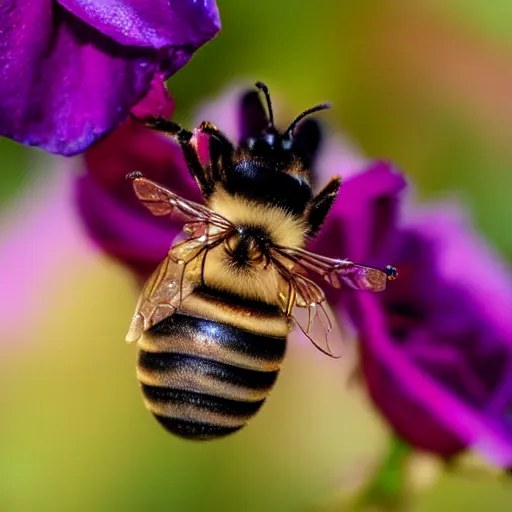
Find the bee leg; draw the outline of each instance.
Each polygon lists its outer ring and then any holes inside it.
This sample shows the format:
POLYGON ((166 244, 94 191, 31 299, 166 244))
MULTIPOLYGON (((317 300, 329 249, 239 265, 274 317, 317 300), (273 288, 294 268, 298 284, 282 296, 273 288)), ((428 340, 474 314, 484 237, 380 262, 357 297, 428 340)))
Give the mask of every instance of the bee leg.
POLYGON ((335 175, 327 184, 313 199, 306 213, 306 220, 308 225, 307 236, 311 237, 317 234, 324 222, 326 217, 334 202, 338 194, 341 184, 341 178, 335 175))
POLYGON ((213 180, 223 182, 224 180, 224 171, 230 164, 232 160, 234 149, 233 145, 231 142, 216 126, 209 122, 202 122, 198 129, 203 133, 210 135, 210 156, 212 171, 212 176, 213 180))
POLYGON ((210 196, 214 189, 214 183, 210 175, 201 163, 195 147, 191 142, 193 133, 183 128, 177 123, 160 118, 152 118, 143 120, 145 125, 153 129, 172 135, 180 146, 190 173, 196 180, 200 188, 202 195, 206 197, 210 196))

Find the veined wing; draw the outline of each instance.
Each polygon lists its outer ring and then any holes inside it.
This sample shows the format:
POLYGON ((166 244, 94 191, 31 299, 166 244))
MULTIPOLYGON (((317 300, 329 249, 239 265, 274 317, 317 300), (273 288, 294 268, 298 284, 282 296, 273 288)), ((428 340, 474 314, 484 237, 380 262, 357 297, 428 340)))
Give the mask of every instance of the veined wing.
POLYGON ((223 229, 233 228, 231 222, 207 207, 198 203, 183 198, 164 187, 146 178, 139 172, 128 174, 127 178, 132 180, 132 183, 135 193, 144 206, 152 213, 157 216, 162 216, 174 213, 181 215, 185 220, 204 223, 210 225, 223 229))
POLYGON ((320 275, 335 288, 340 288, 342 283, 357 290, 378 292, 384 290, 388 280, 396 278, 397 272, 395 268, 390 266, 383 270, 354 263, 349 260, 339 260, 318 255, 302 249, 278 246, 274 246, 271 259, 286 283, 288 289, 281 292, 280 296, 284 312, 293 319, 302 331, 321 352, 336 358, 331 348, 333 342, 339 343, 343 337, 342 332, 336 321, 336 316, 332 314, 323 291, 320 286, 305 275, 308 271, 312 271, 320 275))
POLYGON ((189 295, 202 279, 202 265, 208 251, 220 244, 228 237, 231 231, 230 229, 218 230, 213 234, 209 233, 206 226, 202 227, 195 221, 192 225, 196 237, 185 240, 171 248, 168 255, 157 268, 143 287, 126 338, 127 343, 139 340, 144 332, 171 315, 178 309, 185 297, 189 295), (187 272, 191 264, 197 265, 198 272, 187 272))
POLYGON ((191 278, 191 273, 186 274, 190 264, 200 261, 201 266, 208 251, 222 242, 233 232, 234 226, 226 219, 205 206, 182 198, 171 191, 144 177, 139 173, 133 173, 127 176, 131 180, 136 195, 149 211, 158 216, 179 213, 187 222, 184 227, 187 238, 171 248, 167 256, 144 285, 136 307, 126 339, 127 343, 137 341, 145 331, 174 313, 179 307, 184 298, 193 290, 197 279, 202 279, 202 270, 191 278))
POLYGON ((355 290, 380 292, 386 288, 387 281, 397 278, 397 269, 391 266, 387 266, 384 270, 355 263, 346 259, 333 259, 310 252, 303 249, 283 247, 278 246, 274 249, 279 255, 291 261, 296 265, 307 271, 312 271, 320 275, 332 286, 336 288, 340 288, 342 283, 355 290))
POLYGON ((289 268, 277 259, 273 260, 284 281, 284 285, 280 291, 279 296, 284 313, 292 319, 302 332, 321 352, 334 358, 339 358, 341 354, 335 354, 332 349, 333 346, 339 346, 342 342, 344 337, 341 329, 329 306, 324 293, 320 286, 306 276, 299 272, 294 267, 289 268))

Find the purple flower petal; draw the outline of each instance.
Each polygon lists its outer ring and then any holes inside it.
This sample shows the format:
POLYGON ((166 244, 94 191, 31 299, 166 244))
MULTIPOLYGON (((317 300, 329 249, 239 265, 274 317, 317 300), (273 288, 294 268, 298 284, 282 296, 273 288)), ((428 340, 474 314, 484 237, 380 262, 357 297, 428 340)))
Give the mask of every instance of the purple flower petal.
POLYGON ((204 0, 200 2, 193 0, 112 0, 107 1, 89 0, 59 0, 59 3, 80 19, 122 45, 146 47, 157 49, 171 47, 192 47, 197 48, 211 39, 220 29, 220 19, 215 0, 204 0))
POLYGON ((170 221, 167 225, 155 222, 146 214, 131 207, 113 197, 90 176, 83 176, 76 181, 75 198, 78 209, 89 237, 107 254, 127 266, 143 280, 152 272, 158 263, 164 259, 174 239, 182 229, 182 223, 170 221))
POLYGON ((233 86, 225 91, 218 97, 206 101, 198 106, 194 119, 194 123, 197 127, 203 121, 209 121, 218 127, 228 138, 234 142, 238 141, 241 135, 240 128, 240 102, 242 97, 246 90, 240 86, 233 86))
POLYGON ((363 369, 371 396, 396 431, 415 446, 449 457, 467 445, 479 449, 496 464, 509 467, 512 463, 512 327, 510 319, 512 308, 512 276, 496 256, 468 227, 459 213, 438 205, 435 211, 430 211, 400 229, 401 242, 394 247, 400 278, 378 297, 357 296, 356 323, 362 334, 363 369))
MULTIPOLYGON (((512 463, 512 446, 510 433, 486 416, 485 410, 476 410, 449 392, 440 382, 417 367, 407 354, 386 335, 385 322, 377 297, 367 294, 361 294, 357 296, 363 314, 361 320, 363 342, 368 344, 368 350, 377 355, 380 363, 396 380, 397 387, 382 387, 383 381, 374 382, 373 390, 382 385, 380 395, 383 400, 377 402, 387 418, 407 440, 414 442, 418 447, 448 456, 464 446, 471 446, 489 457, 492 462, 503 467, 509 467, 512 463), (418 410, 426 411, 426 415, 414 416, 418 410), (421 433, 425 436, 419 441, 414 439, 420 437, 421 433), (410 431, 405 429, 407 422, 410 426, 410 431), (417 404, 415 409, 410 408, 411 404, 417 404), (391 407, 395 407, 395 412, 391 414, 391 407), (384 404, 390 404, 389 408, 384 404)), ((373 398, 378 400, 377 395, 373 393, 373 398)))
MULTIPOLYGON (((406 183, 403 176, 397 172, 391 164, 383 161, 377 161, 368 165, 365 171, 350 175, 343 182, 338 196, 318 237, 310 243, 311 250, 335 258, 348 258, 358 263, 367 264, 377 264, 382 262, 376 261, 375 255, 380 253, 382 245, 391 243, 400 192, 404 189, 406 183)), ((332 168, 332 172, 336 173, 336 168, 332 168)))
MULTIPOLYGON (((146 10, 131 9, 131 22, 137 26, 130 39, 130 26, 125 27, 127 41, 131 41, 130 46, 123 46, 110 37, 115 31, 121 40, 122 29, 117 16, 101 16, 98 10, 105 2, 88 2, 83 5, 97 14, 96 18, 91 14, 90 21, 97 22, 94 26, 84 22, 54 1, 32 2, 29 7, 9 0, 0 6, 0 133, 24 144, 41 147, 51 152, 69 155, 81 152, 125 119, 129 111, 147 92, 153 79, 158 75, 168 77, 183 66, 200 45, 215 35, 219 27, 214 3, 172 2, 162 20, 173 18, 176 22, 167 30, 156 32, 154 19, 135 18, 136 14, 147 14, 146 10), (149 39, 144 43, 142 36, 144 32, 149 39)), ((146 3, 159 5, 158 14, 163 8, 164 2, 146 3)))

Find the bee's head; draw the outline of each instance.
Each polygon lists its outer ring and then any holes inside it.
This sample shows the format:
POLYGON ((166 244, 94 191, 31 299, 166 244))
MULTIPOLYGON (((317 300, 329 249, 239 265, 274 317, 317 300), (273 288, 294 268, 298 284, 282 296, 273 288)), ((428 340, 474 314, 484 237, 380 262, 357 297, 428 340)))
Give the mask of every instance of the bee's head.
POLYGON ((272 105, 268 88, 262 82, 257 82, 256 86, 259 91, 253 90, 246 93, 242 99, 239 123, 241 130, 239 146, 241 150, 247 152, 251 157, 274 164, 276 170, 287 172, 290 166, 298 167, 306 173, 310 172, 321 143, 321 132, 318 123, 312 119, 301 122, 306 117, 316 112, 329 108, 330 104, 321 104, 306 110, 296 117, 284 131, 279 131, 275 126, 272 105), (260 99, 259 90, 264 93, 267 109, 267 113, 260 99))
POLYGON ((250 91, 242 97, 239 122, 241 135, 238 147, 231 168, 225 170, 226 174, 225 186, 231 193, 241 193, 247 197, 270 202, 281 206, 296 213, 303 212, 312 197, 312 169, 321 144, 321 131, 318 123, 313 119, 303 119, 311 114, 331 107, 327 104, 322 104, 306 110, 296 117, 284 131, 280 131, 275 127, 271 100, 267 87, 259 81, 255 86, 259 89, 250 91), (260 98, 260 90, 266 99, 267 112, 260 98))

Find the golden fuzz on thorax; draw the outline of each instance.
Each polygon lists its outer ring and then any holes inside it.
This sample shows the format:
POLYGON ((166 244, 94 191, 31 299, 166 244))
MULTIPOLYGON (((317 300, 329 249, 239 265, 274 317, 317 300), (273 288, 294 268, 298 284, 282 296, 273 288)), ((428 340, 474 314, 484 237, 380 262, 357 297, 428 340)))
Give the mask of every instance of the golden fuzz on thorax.
POLYGON ((303 247, 305 243, 305 239, 306 225, 303 219, 299 219, 288 212, 284 209, 274 205, 268 204, 263 204, 248 200, 240 196, 227 193, 221 186, 214 193, 209 201, 209 207, 236 225, 251 225, 264 227, 267 231, 273 243, 279 245, 291 247, 303 247))

